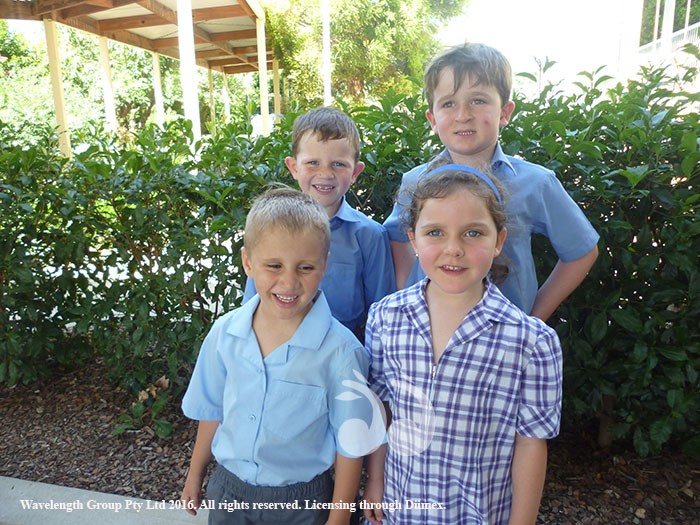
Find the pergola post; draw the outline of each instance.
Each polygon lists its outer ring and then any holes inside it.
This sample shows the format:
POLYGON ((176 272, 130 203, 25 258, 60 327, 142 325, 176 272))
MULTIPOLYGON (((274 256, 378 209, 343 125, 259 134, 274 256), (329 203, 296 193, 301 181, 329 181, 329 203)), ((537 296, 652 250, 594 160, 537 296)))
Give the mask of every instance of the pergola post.
POLYGON ((164 104, 164 100, 162 86, 162 82, 160 66, 160 56, 156 53, 152 52, 153 72, 153 78, 154 100, 156 115, 156 122, 160 127, 164 126, 165 119, 164 104))
POLYGON ((211 134, 215 134, 216 118, 215 105, 214 90, 213 73, 211 69, 208 69, 209 98, 211 128, 211 134))
POLYGON ((112 81, 112 75, 109 57, 108 41, 106 37, 102 36, 99 39, 99 48, 101 79, 102 83, 105 111, 106 127, 109 131, 116 132, 118 128, 116 113, 116 107, 112 81))
POLYGON ((62 154, 67 157, 71 157, 71 149, 70 138, 65 106, 65 100, 62 79, 61 67, 55 25, 53 20, 44 19, 44 24, 46 37, 50 74, 57 124, 59 149, 62 154))
POLYGON ((228 82, 228 76, 226 73, 222 73, 223 75, 223 84, 224 94, 223 98, 224 112, 224 122, 229 123, 231 118, 230 95, 230 90, 228 82))
POLYGON ((184 117, 192 122, 192 130, 195 143, 201 139, 201 126, 199 110, 197 78, 195 55, 192 4, 192 0, 177 0, 178 39, 180 62, 180 76, 183 94, 184 117))
POLYGON ((279 122, 281 111, 280 88, 280 81, 279 62, 277 59, 273 59, 273 102, 275 117, 275 121, 279 122))
POLYGON ((257 44, 258 60, 259 85, 260 93, 260 113, 262 122, 261 129, 263 135, 266 136, 270 134, 269 104, 268 99, 267 57, 265 37, 265 19, 258 17, 256 21, 257 44))

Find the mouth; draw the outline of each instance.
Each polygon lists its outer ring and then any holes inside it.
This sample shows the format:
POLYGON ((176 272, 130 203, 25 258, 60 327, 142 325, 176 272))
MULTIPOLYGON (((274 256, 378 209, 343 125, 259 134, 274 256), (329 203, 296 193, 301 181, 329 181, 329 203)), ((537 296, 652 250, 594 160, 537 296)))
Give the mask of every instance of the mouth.
POLYGON ((276 299, 280 302, 284 304, 290 304, 297 300, 299 296, 298 295, 292 296, 283 295, 277 294, 273 294, 276 299))
POLYGON ((465 271, 465 268, 460 266, 444 265, 440 266, 440 268, 443 272, 448 273, 461 273, 465 271))
POLYGON ((335 188, 335 186, 333 185, 324 185, 314 184, 313 186, 315 190, 319 192, 320 193, 328 193, 332 192, 335 188))
POLYGON ((459 136, 470 136, 475 134, 475 131, 471 130, 464 130, 460 131, 456 131, 455 134, 459 136))

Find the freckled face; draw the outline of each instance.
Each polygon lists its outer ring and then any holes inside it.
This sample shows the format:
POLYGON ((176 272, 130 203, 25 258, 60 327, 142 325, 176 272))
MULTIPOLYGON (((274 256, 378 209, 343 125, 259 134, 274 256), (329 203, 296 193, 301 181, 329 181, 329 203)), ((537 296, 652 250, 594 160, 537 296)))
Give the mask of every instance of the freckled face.
POLYGON ((483 294, 483 280, 490 270, 494 258, 500 254, 506 234, 505 229, 499 233, 493 220, 483 200, 466 189, 460 189, 443 198, 437 199, 430 199, 425 202, 413 231, 408 234, 421 266, 433 285, 442 293, 450 295, 463 294, 466 299, 477 303, 483 294))
POLYGON ((499 136, 500 128, 508 124, 514 108, 514 103, 510 101, 503 103, 497 90, 494 86, 472 83, 468 74, 455 93, 453 69, 448 67, 441 71, 434 94, 433 106, 425 113, 434 132, 438 134, 442 142, 449 151, 453 161, 480 169, 490 164, 499 136))
POLYGON ((364 168, 364 163, 355 161, 355 150, 347 138, 323 141, 314 133, 308 133, 300 139, 296 157, 286 157, 285 163, 302 191, 310 195, 323 206, 330 219, 336 214, 348 189, 355 181, 364 168))

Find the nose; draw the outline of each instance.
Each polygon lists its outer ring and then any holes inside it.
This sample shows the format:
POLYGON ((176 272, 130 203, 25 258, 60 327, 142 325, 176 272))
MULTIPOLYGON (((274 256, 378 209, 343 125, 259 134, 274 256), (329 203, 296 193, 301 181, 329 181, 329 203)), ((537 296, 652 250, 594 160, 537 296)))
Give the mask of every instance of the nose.
POLYGON ((298 281, 296 271, 293 269, 285 269, 280 273, 279 278, 279 282, 285 289, 290 290, 294 289, 298 281))
POLYGON ((471 117, 471 112, 469 106, 465 104, 463 104, 458 107, 456 116, 456 120, 461 121, 459 122, 464 122, 468 121, 471 117))
POLYGON ((464 253, 464 249, 461 242, 456 238, 449 238, 445 246, 445 253, 450 256, 455 257, 461 257, 464 253))

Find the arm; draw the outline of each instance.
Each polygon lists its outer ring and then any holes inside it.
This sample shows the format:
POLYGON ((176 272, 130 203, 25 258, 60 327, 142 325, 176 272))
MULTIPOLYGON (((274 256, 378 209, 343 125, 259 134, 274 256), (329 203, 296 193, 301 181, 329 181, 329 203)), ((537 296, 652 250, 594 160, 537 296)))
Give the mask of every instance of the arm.
POLYGON ((415 261, 415 254, 409 241, 408 242, 390 241, 395 273, 397 290, 404 288, 409 277, 415 261))
MULTIPOLYGON (((333 495, 333 504, 348 503, 353 503, 358 491, 362 470, 363 458, 349 458, 336 453, 335 472, 335 483, 333 495)), ((342 508, 333 508, 330 513, 327 525, 337 524, 348 525, 351 515, 351 510, 342 508)))
POLYGON ((181 497, 183 503, 188 514, 196 515, 201 503, 201 492, 203 483, 207 468, 212 458, 211 447, 214 435, 219 425, 220 421, 200 421, 198 425, 198 429, 189 469, 181 497))
POLYGON ((538 514, 545 478, 547 462, 547 440, 524 437, 516 433, 514 453, 512 463, 512 501, 509 525, 534 525, 538 514))
POLYGON ((576 289, 586 276, 592 267, 598 256, 598 249, 596 245, 589 253, 578 259, 568 262, 559 261, 538 291, 536 296, 531 315, 546 321, 554 312, 559 305, 576 289))
POLYGON ((385 462, 387 445, 384 444, 368 456, 367 465, 367 471, 368 477, 363 498, 369 508, 364 509, 364 516, 371 524, 380 525, 384 517, 383 511, 379 505, 383 502, 384 490, 384 466, 385 462))

